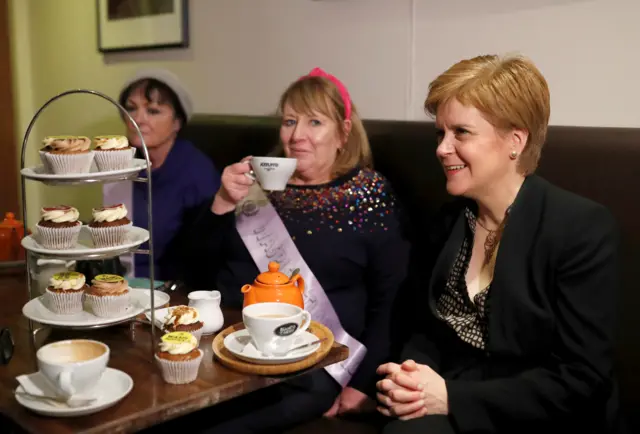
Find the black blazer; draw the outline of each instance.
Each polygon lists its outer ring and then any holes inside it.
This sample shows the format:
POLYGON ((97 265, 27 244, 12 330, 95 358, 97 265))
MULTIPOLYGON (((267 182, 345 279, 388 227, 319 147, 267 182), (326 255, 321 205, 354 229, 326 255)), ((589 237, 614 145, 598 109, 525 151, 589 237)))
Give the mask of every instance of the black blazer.
POLYGON ((459 200, 443 213, 441 224, 432 231, 429 243, 439 253, 433 256, 434 265, 427 288, 419 288, 424 298, 413 318, 426 319, 415 330, 421 330, 407 346, 404 357, 421 357, 408 354, 418 347, 423 361, 439 371, 447 383, 450 419, 457 431, 479 433, 521 433, 547 431, 558 432, 604 433, 605 401, 611 392, 612 383, 614 311, 618 282, 618 232, 613 218, 603 206, 556 187, 537 176, 528 176, 512 207, 497 255, 494 277, 489 296, 488 338, 484 353, 464 343, 436 315, 436 302, 442 291, 463 239, 467 223, 463 209, 476 203, 465 199, 459 200))

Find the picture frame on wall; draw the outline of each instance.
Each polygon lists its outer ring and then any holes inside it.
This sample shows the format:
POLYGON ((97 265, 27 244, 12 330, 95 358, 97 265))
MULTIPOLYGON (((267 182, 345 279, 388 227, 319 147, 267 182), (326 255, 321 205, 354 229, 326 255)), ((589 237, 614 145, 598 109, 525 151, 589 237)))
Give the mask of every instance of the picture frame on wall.
POLYGON ((111 52, 189 47, 188 10, 187 0, 96 0, 97 4, 98 36, 98 50, 104 53, 111 52))

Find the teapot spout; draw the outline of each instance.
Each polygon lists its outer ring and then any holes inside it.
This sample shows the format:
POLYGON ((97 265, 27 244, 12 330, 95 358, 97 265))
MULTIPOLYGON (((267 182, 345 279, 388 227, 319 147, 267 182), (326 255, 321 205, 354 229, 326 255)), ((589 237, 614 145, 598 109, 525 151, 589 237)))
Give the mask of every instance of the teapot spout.
POLYGON ((251 291, 252 287, 251 285, 247 284, 246 284, 242 286, 241 291, 241 292, 246 294, 247 293, 251 291))

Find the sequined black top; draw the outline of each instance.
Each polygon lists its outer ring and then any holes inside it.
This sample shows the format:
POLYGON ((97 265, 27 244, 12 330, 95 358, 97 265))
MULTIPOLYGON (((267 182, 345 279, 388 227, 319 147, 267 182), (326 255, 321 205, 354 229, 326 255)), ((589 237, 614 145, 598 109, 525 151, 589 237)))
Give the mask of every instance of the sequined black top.
POLYGON ((471 257, 474 236, 476 225, 476 217, 468 207, 465 211, 468 226, 466 234, 450 273, 444 290, 437 302, 437 310, 439 317, 447 323, 456 333, 460 339, 479 349, 484 349, 488 333, 488 322, 487 324, 489 306, 488 299, 490 288, 490 284, 475 295, 473 301, 469 297, 465 278, 471 257))
MULTIPOLYGON (((387 180, 379 173, 369 169, 355 169, 329 183, 316 186, 288 186, 284 192, 271 193, 270 198, 298 249, 326 292, 345 330, 368 348, 367 356, 349 384, 361 390, 370 390, 375 386, 377 366, 387 358, 391 306, 399 286, 405 277, 410 246, 402 233, 399 206, 387 180)), ((208 271, 205 281, 198 282, 195 273, 188 282, 191 287, 217 287, 222 293, 222 302, 228 306, 241 307, 243 299, 240 289, 243 284, 251 283, 262 270, 258 270, 235 228, 234 212, 219 216, 210 212, 208 204, 192 232, 198 236, 191 244, 194 264, 199 261, 208 271)))

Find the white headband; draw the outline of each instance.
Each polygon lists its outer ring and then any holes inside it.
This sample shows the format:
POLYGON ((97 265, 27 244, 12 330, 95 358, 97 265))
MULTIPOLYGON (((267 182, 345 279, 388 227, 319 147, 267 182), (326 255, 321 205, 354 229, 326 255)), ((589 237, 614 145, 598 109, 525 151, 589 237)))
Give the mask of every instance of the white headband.
POLYGON ((140 70, 137 72, 125 82, 122 89, 124 90, 132 84, 145 79, 154 79, 167 85, 176 95, 185 113, 187 121, 189 120, 193 113, 193 103, 189 92, 176 75, 166 69, 153 68, 149 69, 140 70))

